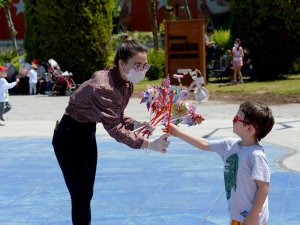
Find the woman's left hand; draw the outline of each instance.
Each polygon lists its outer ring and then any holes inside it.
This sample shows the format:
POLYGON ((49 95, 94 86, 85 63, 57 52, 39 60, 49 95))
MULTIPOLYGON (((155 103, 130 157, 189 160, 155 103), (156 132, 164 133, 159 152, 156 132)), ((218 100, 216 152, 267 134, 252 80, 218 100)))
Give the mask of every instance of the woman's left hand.
POLYGON ((142 129, 144 130, 148 130, 149 131, 149 135, 151 135, 155 129, 155 127, 151 126, 149 122, 143 121, 135 121, 134 124, 134 131, 138 131, 142 129))

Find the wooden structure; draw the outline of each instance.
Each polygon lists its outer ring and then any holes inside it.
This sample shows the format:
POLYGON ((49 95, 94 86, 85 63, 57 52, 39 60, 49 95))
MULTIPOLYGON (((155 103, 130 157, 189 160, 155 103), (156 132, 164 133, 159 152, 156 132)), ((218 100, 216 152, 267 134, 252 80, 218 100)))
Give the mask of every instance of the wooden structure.
MULTIPOLYGON (((165 70, 166 74, 169 74, 171 79, 171 84, 178 84, 177 80, 173 79, 171 76, 176 73, 179 73, 178 70, 190 69, 194 70, 199 68, 204 77, 204 81, 206 79, 205 38, 205 19, 197 19, 195 20, 190 20, 168 21, 165 22, 165 63, 166 61, 165 70)), ((183 85, 188 85, 192 82, 192 78, 188 76, 182 80, 183 85)))

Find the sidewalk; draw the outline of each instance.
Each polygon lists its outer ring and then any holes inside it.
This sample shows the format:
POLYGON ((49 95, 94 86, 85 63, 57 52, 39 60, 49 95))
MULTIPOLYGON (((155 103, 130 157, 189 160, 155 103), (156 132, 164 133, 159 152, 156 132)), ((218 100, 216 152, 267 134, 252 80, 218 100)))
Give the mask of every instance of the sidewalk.
MULTIPOLYGON (((64 112, 64 110, 68 103, 68 97, 52 97, 38 95, 34 96, 9 96, 13 107, 11 111, 5 116, 6 120, 4 127, 0 127, 1 137, 51 137, 55 121, 60 119, 64 112)), ((271 132, 263 141, 281 146, 290 151, 278 161, 282 167, 291 170, 300 172, 300 104, 289 104, 291 105, 271 106, 276 123, 271 132)), ((223 102, 209 101, 197 107, 198 112, 205 115, 206 119, 200 126, 186 128, 199 136, 214 137, 223 137, 232 136, 232 117, 236 114, 239 104, 224 104, 223 102)), ((139 120, 149 120, 149 115, 144 104, 140 104, 140 99, 134 98, 130 101, 129 106, 126 110, 127 114, 139 120)), ((100 123, 97 127, 97 134, 101 136, 108 136, 100 123)), ((153 134, 160 134, 159 129, 153 134)))
MULTIPOLYGON (((216 154, 203 152, 191 147, 174 137, 170 138, 171 143, 168 154, 164 154, 143 150, 133 150, 115 141, 106 133, 101 124, 97 124, 97 137, 99 156, 94 195, 92 203, 92 225, 225 225, 228 220, 223 181, 222 162, 216 154)), ((60 119, 68 102, 68 97, 50 97, 39 95, 35 96, 9 96, 13 108, 5 117, 5 126, 0 126, 0 225, 43 225, 47 224, 58 225, 71 224, 70 215, 70 203, 69 196, 51 146, 52 131, 56 120, 60 119)), ((297 197, 300 193, 300 103, 280 106, 271 106, 276 123, 271 133, 263 140, 262 144, 265 148, 272 172, 270 199, 270 225, 300 224, 300 201, 297 197)), ((209 101, 198 107, 198 112, 204 114, 206 118, 202 125, 191 127, 181 126, 197 135, 209 138, 216 138, 232 136, 232 118, 238 110, 238 105, 209 101)), ((139 120, 148 120, 149 116, 145 105, 140 104, 140 99, 131 99, 126 114, 134 117, 139 120)), ((162 134, 159 128, 155 130, 154 136, 162 134)))

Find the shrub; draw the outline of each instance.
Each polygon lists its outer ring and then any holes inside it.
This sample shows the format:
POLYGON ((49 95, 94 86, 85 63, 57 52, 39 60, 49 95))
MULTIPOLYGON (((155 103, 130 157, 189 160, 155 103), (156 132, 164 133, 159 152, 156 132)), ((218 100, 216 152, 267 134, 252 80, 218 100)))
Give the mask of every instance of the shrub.
POLYGON ((59 1, 43 0, 35 1, 31 0, 26 2, 25 9, 26 31, 24 41, 24 46, 27 53, 26 61, 30 61, 34 58, 38 58, 42 61, 47 61, 51 58, 55 59, 60 65, 63 70, 73 71, 75 82, 82 82, 88 79, 97 70, 104 68, 107 60, 113 26, 112 23, 112 16, 116 1, 112 0, 99 0, 77 1, 69 0, 59 1))
POLYGON ((242 44, 249 47, 254 60, 253 63, 257 73, 257 78, 260 80, 270 80, 278 78, 280 74, 286 74, 289 69, 300 55, 300 44, 299 1, 295 0, 285 1, 287 0, 276 0, 272 1, 266 0, 257 0, 259 1, 247 0, 242 1, 234 0, 231 3, 231 13, 232 17, 231 34, 232 38, 239 38, 242 40, 242 44))
POLYGON ((150 48, 148 54, 148 62, 151 66, 149 70, 146 75, 146 77, 150 80, 155 80, 161 77, 165 77, 165 56, 163 48, 158 51, 156 51, 152 48, 150 48))
POLYGON ((213 40, 217 43, 217 47, 220 54, 223 54, 226 50, 231 48, 230 42, 230 32, 229 30, 225 30, 219 29, 221 30, 215 30, 213 37, 213 40))
POLYGON ((12 60, 13 58, 17 56, 17 51, 16 51, 11 48, 7 48, 1 47, 0 52, 0 65, 4 65, 6 59, 12 60))

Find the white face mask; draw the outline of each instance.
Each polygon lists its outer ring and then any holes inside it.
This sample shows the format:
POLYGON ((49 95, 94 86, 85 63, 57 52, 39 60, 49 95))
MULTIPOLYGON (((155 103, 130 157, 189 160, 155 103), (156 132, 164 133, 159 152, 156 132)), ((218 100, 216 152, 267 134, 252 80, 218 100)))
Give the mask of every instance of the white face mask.
POLYGON ((239 47, 239 44, 234 44, 234 47, 237 48, 239 47))
POLYGON ((135 71, 134 69, 130 69, 128 73, 126 74, 125 75, 127 80, 128 80, 133 83, 136 83, 144 79, 145 75, 145 72, 143 71, 135 71))

